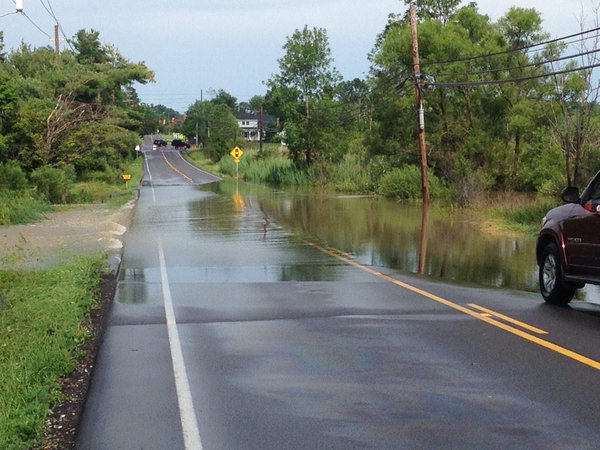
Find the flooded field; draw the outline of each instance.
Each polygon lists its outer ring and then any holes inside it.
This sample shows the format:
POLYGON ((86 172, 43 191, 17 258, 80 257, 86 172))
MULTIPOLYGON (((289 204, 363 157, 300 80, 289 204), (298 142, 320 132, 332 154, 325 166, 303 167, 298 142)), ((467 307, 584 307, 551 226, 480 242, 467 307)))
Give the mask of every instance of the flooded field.
MULTIPOLYGON (((252 213, 264 216, 263 232, 267 237, 269 232, 280 228, 296 237, 347 253, 360 263, 420 275, 437 280, 459 284, 531 291, 538 291, 537 268, 535 260, 535 236, 482 232, 477 216, 466 209, 451 210, 434 206, 424 213, 420 206, 378 198, 306 192, 286 192, 243 183, 230 182, 213 185, 209 188, 226 200, 230 207, 238 209, 240 215, 252 213)), ((590 286, 578 293, 578 298, 596 302, 599 297, 597 287, 590 286)), ((233 224, 222 224, 226 228, 240 226, 233 224)))

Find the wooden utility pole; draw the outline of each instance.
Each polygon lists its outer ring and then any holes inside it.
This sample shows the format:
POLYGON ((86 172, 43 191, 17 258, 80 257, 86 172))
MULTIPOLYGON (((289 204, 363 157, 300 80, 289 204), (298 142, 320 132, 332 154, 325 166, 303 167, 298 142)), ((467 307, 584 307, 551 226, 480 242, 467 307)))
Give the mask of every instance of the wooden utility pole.
POLYGON ((262 105, 261 104, 259 115, 258 129, 259 135, 259 154, 262 155, 263 153, 263 144, 264 122, 264 110, 262 105))
POLYGON ((56 65, 59 66, 60 64, 60 47, 59 30, 59 26, 57 23, 54 27, 54 45, 55 49, 56 65))
POLYGON ((428 176, 428 170, 426 146, 424 118, 424 113, 420 80, 421 77, 418 44, 417 25, 417 21, 415 1, 410 2, 410 19, 412 39, 413 63, 413 73, 415 89, 416 104, 416 108, 418 112, 418 137, 421 162, 422 186, 423 204, 428 206, 430 202, 430 196, 428 176))

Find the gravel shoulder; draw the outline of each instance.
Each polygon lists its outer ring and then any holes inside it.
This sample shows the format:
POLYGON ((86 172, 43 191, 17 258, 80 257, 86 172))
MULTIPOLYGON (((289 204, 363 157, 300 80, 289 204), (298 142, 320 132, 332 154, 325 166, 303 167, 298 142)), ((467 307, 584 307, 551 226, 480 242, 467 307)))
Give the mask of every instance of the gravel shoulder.
POLYGON ((129 227, 135 204, 133 200, 121 208, 117 208, 106 205, 80 205, 61 208, 47 214, 41 221, 26 225, 0 226, 0 270, 15 269, 32 269, 43 268, 67 262, 71 259, 79 256, 107 254, 111 271, 103 275, 99 287, 99 302, 91 312, 84 326, 90 330, 89 338, 77 349, 79 354, 78 367, 61 381, 62 401, 49 412, 40 449, 69 449, 74 447, 77 429, 91 380, 96 357, 113 300, 116 287, 116 276, 121 259, 123 244, 123 236, 129 227))

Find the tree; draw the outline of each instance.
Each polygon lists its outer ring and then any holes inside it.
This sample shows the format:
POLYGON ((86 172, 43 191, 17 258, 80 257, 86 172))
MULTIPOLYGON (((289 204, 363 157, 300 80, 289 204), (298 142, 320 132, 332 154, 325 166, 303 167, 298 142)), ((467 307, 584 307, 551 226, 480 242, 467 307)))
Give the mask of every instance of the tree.
POLYGON ((108 62, 109 58, 107 50, 101 43, 99 39, 99 32, 92 29, 88 32, 82 29, 77 32, 72 40, 72 44, 76 51, 76 59, 81 64, 90 64, 97 63, 99 64, 108 62))
POLYGON ((311 165, 313 161, 313 154, 319 143, 309 131, 311 116, 311 102, 333 97, 335 87, 341 78, 337 71, 332 65, 332 59, 326 30, 321 28, 310 29, 306 26, 301 30, 297 30, 288 38, 283 48, 285 52, 284 56, 278 60, 280 73, 272 77, 267 83, 272 92, 282 90, 286 95, 294 91, 297 95, 293 103, 303 102, 303 112, 302 123, 298 121, 297 110, 293 105, 284 106, 288 120, 286 125, 298 139, 288 143, 293 154, 293 159, 299 164, 311 165))
POLYGON ((215 103, 211 101, 197 101, 189 107, 186 113, 186 119, 183 125, 182 129, 185 134, 190 136, 195 135, 197 128, 200 135, 199 137, 206 153, 213 161, 217 161, 228 153, 238 142, 240 135, 240 130, 237 121, 228 105, 220 103, 215 103))
POLYGON ((54 61, 54 51, 48 47, 34 49, 24 44, 8 56, 6 64, 0 65, 0 114, 2 137, 0 141, 0 158, 18 158, 23 167, 31 170, 44 165, 62 165, 85 157, 87 148, 72 146, 74 133, 81 136, 81 130, 90 130, 106 132, 117 126, 124 134, 129 130, 138 130, 143 122, 143 116, 135 109, 140 103, 132 83, 145 83, 153 79, 153 73, 142 63, 130 63, 114 47, 99 43, 99 32, 80 30, 73 39, 75 51, 64 51, 61 57, 64 64, 57 68, 54 61), (6 151, 3 147, 8 144, 19 150, 6 151), (112 127, 93 127, 105 123, 112 127), (70 142, 67 150, 66 141, 70 142))
POLYGON ((233 113, 237 108, 237 98, 231 94, 222 89, 219 89, 216 96, 209 102, 216 105, 226 105, 233 113))
MULTIPOLYGON (((583 165, 587 151, 593 146, 590 141, 594 136, 597 126, 596 117, 598 100, 600 93, 600 83, 594 75, 593 69, 564 74, 553 77, 554 85, 552 96, 552 107, 546 109, 551 125, 552 133, 562 149, 564 156, 564 173, 568 185, 581 186, 592 174, 583 172, 583 165)), ((579 53, 587 54, 581 58, 581 64, 585 66, 597 66, 600 60, 598 53, 600 46, 600 39, 596 34, 587 38, 579 41, 579 53)), ((553 66, 555 70, 573 69, 577 67, 576 62, 570 62, 562 66, 553 66)), ((597 6, 594 19, 596 28, 599 24, 599 8, 597 6)), ((580 23, 583 32, 585 19, 581 16, 580 23)))
MULTIPOLYGON (((422 18, 427 18, 440 21, 444 24, 447 24, 452 16, 456 13, 461 0, 420 0, 417 4, 417 15, 422 18)), ((406 3, 410 3, 412 0, 407 0, 406 3)))

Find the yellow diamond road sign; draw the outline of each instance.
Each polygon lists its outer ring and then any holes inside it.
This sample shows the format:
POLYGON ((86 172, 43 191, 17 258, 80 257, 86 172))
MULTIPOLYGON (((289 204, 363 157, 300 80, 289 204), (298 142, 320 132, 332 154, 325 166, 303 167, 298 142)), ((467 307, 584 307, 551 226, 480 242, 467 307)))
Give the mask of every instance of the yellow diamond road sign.
POLYGON ((236 146, 236 147, 231 150, 230 154, 234 159, 236 163, 239 163, 240 158, 241 158, 244 153, 242 149, 236 146))

